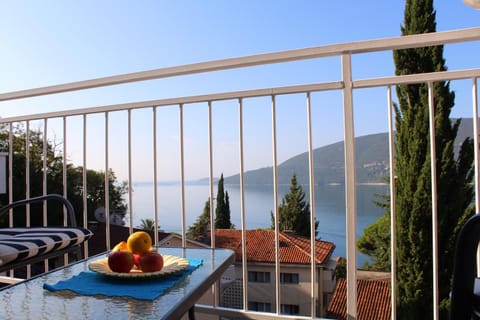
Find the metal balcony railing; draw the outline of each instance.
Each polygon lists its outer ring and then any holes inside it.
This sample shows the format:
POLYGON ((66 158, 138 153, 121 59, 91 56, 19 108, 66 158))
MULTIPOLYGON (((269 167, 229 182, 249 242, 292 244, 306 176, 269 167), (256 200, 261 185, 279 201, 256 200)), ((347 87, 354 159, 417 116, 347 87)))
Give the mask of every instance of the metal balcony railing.
MULTIPOLYGON (((282 313, 281 300, 278 215, 278 148, 277 143, 278 129, 277 106, 279 98, 285 96, 300 96, 304 101, 301 111, 307 110, 305 122, 309 173, 308 193, 311 210, 311 255, 315 256, 315 217, 313 139, 312 128, 317 119, 312 114, 312 95, 323 92, 337 92, 342 94, 343 130, 345 153, 346 248, 347 268, 347 319, 355 319, 357 315, 357 264, 356 245, 357 215, 355 152, 355 127, 354 106, 356 102, 354 93, 358 90, 376 88, 384 93, 384 103, 388 116, 390 163, 390 194, 394 194, 395 187, 393 149, 394 129, 392 88, 402 84, 427 83, 431 92, 433 81, 471 80, 472 98, 472 118, 478 119, 478 94, 477 81, 480 74, 480 65, 470 69, 400 76, 371 77, 364 79, 353 79, 352 57, 362 54, 372 54, 400 49, 460 43, 472 43, 480 41, 480 28, 468 29, 322 46, 178 66, 0 94, 0 100, 7 106, 11 101, 42 96, 51 96, 78 91, 87 94, 96 88, 163 79, 167 79, 198 74, 212 74, 219 71, 240 69, 307 60, 318 60, 334 57, 341 59, 339 71, 340 78, 333 81, 204 94, 191 96, 187 95, 147 101, 125 102, 118 104, 2 118, 0 122, 10 133, 10 139, 7 143, 9 156, 8 168, 9 172, 8 190, 12 190, 15 183, 12 179, 12 137, 15 124, 22 124, 26 128, 39 127, 47 143, 48 127, 58 126, 63 133, 60 153, 63 158, 63 186, 67 185, 67 165, 71 150, 81 150, 72 157, 82 160, 77 164, 87 169, 91 158, 103 159, 106 182, 113 163, 111 149, 119 143, 114 131, 121 127, 126 134, 126 166, 128 189, 128 207, 129 227, 133 228, 136 204, 133 200, 134 174, 137 168, 133 158, 140 142, 132 138, 136 134, 134 124, 140 110, 148 111, 150 122, 142 124, 151 128, 150 136, 142 136, 142 140, 151 142, 150 159, 154 193, 153 219, 156 227, 160 224, 158 206, 158 171, 160 164, 160 130, 158 122, 165 110, 175 110, 178 118, 178 134, 178 153, 174 156, 179 162, 178 179, 180 183, 180 211, 168 218, 178 221, 181 226, 182 245, 186 246, 186 172, 185 148, 191 147, 185 137, 185 108, 206 108, 208 122, 204 125, 208 133, 208 177, 210 189, 210 221, 214 221, 214 179, 216 170, 213 159, 216 151, 214 143, 214 107, 224 101, 236 105, 238 126, 238 159, 240 178, 240 224, 236 227, 242 230, 241 280, 243 285, 242 309, 231 309, 214 306, 199 306, 196 311, 230 317, 268 318, 289 319, 282 313), (270 108, 270 118, 271 147, 272 165, 276 259, 274 276, 275 288, 275 302, 272 313, 253 312, 248 310, 249 297, 246 246, 245 170, 244 133, 244 104, 257 97, 270 108), (104 148, 101 152, 89 152, 89 132, 101 132, 104 148), (75 125, 75 130, 69 130, 68 125, 77 120, 81 125, 75 125), (79 138, 82 148, 69 142, 79 138), (118 114, 127 118, 117 123, 118 114)), ((315 262, 312 258, 310 269, 311 289, 309 295, 310 312, 306 316, 295 317, 308 319, 324 316, 317 308, 319 297, 316 289, 317 275, 315 262)), ((438 319, 438 277, 435 265, 437 241, 434 236, 432 252, 434 264, 434 318, 438 319)), ((392 318, 396 319, 396 259, 392 259, 391 281, 392 307, 392 318)), ((475 151, 476 172, 475 177, 476 206, 480 208, 480 179, 478 171, 478 147, 475 151)), ((396 257, 395 238, 395 206, 391 207, 391 255, 396 257)), ((84 226, 88 226, 87 211, 87 196, 84 192, 82 217, 84 226)), ((109 198, 106 191, 105 212, 107 222, 111 214, 109 198)), ((26 172, 27 197, 29 197, 29 165, 24 168, 26 172)), ((478 124, 475 119, 473 136, 478 146, 478 124)), ((433 204, 433 234, 436 234, 436 208, 433 204)), ((83 170, 82 187, 86 189, 86 170, 83 170)), ((110 226, 106 223, 106 239, 110 240, 110 226)), ((26 140, 27 164, 29 140, 28 134, 26 140)), ((46 193, 47 187, 44 179, 42 189, 46 193)), ((211 237, 211 245, 215 247, 215 237, 211 237)), ((44 161, 44 178, 48 170, 44 161)), ((436 195, 433 191, 432 202, 436 202, 436 195)), ((437 185, 434 173, 432 184, 437 185)), ((109 191, 109 185, 105 182, 105 190, 109 191)))

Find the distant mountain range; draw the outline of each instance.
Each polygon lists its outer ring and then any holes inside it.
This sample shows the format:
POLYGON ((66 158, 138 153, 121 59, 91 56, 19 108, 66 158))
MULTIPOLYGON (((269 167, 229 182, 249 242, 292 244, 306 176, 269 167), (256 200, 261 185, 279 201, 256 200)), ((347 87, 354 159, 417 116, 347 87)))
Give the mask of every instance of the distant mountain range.
MULTIPOLYGON (((355 138, 356 166, 357 182, 362 184, 373 183, 383 183, 389 174, 388 141, 388 133, 378 133, 355 138)), ((318 148, 313 151, 314 162, 315 184, 321 185, 334 184, 344 184, 344 143, 341 141, 336 143, 318 148)), ((296 173, 299 184, 306 184, 309 182, 308 157, 308 152, 304 152, 285 161, 278 165, 278 184, 290 184, 290 180, 293 173, 296 173)), ((245 184, 269 185, 273 184, 273 170, 271 166, 245 172, 245 184)), ((463 118, 459 128, 455 145, 456 152, 458 152, 460 146, 466 137, 471 137, 473 133, 473 125, 472 118, 463 118)), ((225 184, 239 184, 239 174, 225 177, 225 184)))

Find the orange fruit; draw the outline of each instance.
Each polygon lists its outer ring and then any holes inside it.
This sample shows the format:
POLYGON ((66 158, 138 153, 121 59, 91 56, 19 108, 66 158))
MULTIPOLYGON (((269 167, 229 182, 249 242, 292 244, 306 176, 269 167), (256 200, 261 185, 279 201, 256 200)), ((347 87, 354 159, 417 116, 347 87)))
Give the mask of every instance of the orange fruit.
POLYGON ((129 251, 135 254, 139 254, 142 255, 150 251, 151 249, 152 244, 152 240, 150 236, 147 232, 143 231, 138 231, 133 233, 128 237, 127 242, 127 247, 129 251))
POLYGON ((117 244, 116 244, 112 250, 112 252, 119 251, 129 251, 127 246, 127 242, 126 241, 122 241, 117 244))

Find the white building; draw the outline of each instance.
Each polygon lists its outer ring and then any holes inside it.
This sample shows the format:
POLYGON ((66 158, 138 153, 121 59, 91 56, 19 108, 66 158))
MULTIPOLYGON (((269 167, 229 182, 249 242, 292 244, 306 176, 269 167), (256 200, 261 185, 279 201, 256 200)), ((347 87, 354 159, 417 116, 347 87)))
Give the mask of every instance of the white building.
MULTIPOLYGON (((281 314, 311 315, 311 270, 310 239, 282 231, 279 235, 280 286, 281 314)), ((276 312, 276 275, 275 252, 275 234, 273 230, 246 230, 246 254, 247 260, 248 310, 267 312, 276 312)), ((224 276, 222 284, 221 306, 233 308, 243 308, 242 234, 241 230, 225 229, 216 230, 215 246, 234 250, 236 254, 236 264, 224 276)), ((315 252, 316 278, 315 287, 317 299, 316 304, 317 315, 325 315, 326 309, 331 298, 335 287, 335 281, 334 270, 337 262, 330 258, 335 248, 334 243, 317 240, 315 244, 315 252)))

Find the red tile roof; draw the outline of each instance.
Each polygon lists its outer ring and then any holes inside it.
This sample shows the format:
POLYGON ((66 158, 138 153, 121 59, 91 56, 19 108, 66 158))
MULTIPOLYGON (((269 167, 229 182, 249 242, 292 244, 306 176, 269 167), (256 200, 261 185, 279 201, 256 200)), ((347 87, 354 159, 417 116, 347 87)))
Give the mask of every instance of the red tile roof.
MULTIPOLYGON (((246 250, 248 262, 256 262, 275 263, 275 234, 273 230, 246 230, 246 250)), ((310 264, 310 239, 292 234, 283 232, 279 234, 280 254, 280 263, 303 264, 310 264)), ((217 229, 215 241, 216 247, 232 249, 236 252, 236 261, 242 261, 242 231, 231 229, 217 229)), ((315 244, 316 256, 316 264, 323 264, 329 259, 335 248, 334 243, 317 240, 315 244)))
MULTIPOLYGON (((390 283, 390 279, 383 279, 379 280, 357 280, 357 320, 386 320, 391 318, 391 304, 390 283)), ((337 319, 346 319, 346 279, 338 279, 336 288, 327 310, 327 316, 337 319)))

